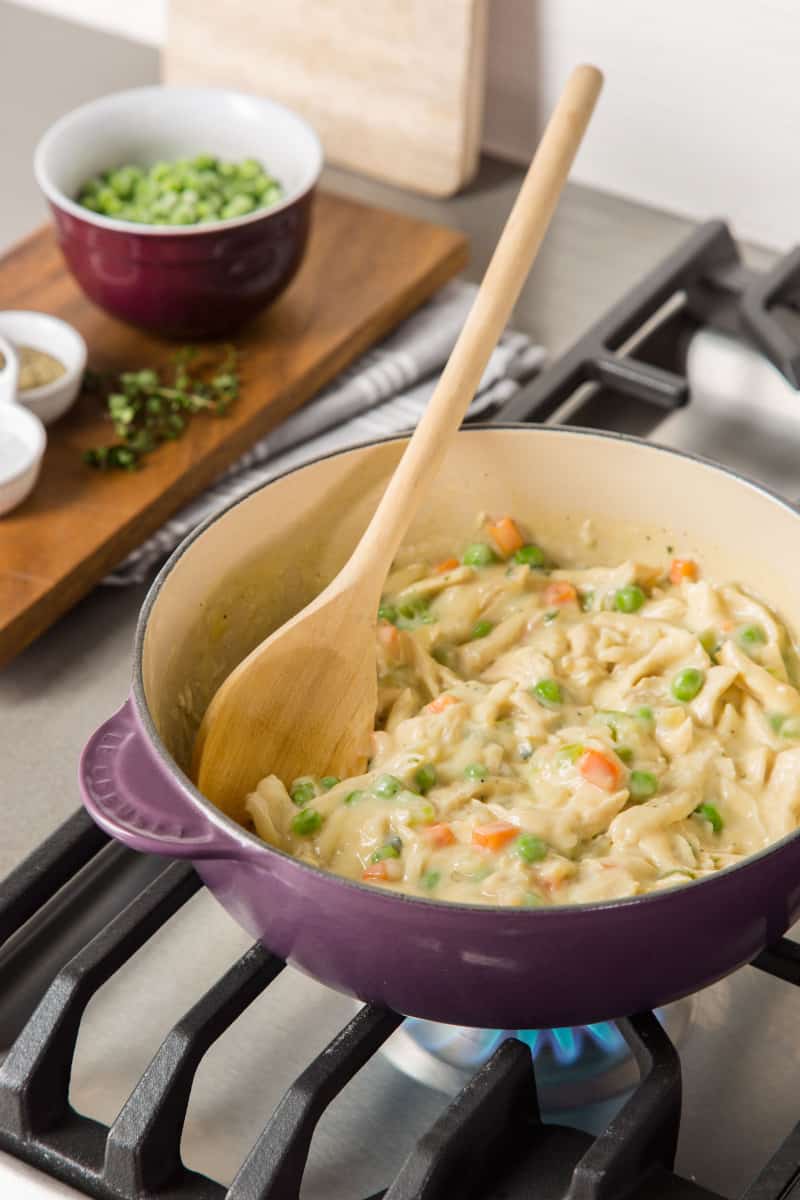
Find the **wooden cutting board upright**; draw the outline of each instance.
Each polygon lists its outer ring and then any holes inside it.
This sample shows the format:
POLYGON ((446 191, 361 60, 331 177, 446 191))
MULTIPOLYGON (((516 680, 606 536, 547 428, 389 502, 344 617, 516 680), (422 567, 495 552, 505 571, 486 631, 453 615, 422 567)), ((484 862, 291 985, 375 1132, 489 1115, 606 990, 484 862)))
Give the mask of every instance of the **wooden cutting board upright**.
POLYGON ((451 195, 470 179, 477 166, 481 135, 487 38, 487 0, 221 0, 170 0, 168 36, 164 59, 165 78, 168 83, 232 87, 276 98, 303 114, 319 131, 328 160, 389 182, 431 195, 451 195))
MULTIPOLYGON (((465 264, 468 244, 460 233, 321 192, 316 198, 309 249, 296 280, 275 304, 232 339, 241 352, 241 393, 226 418, 194 417, 181 439, 161 445, 136 472, 96 472, 82 463, 83 450, 114 439, 96 396, 81 395, 70 413, 48 428, 48 444, 38 485, 23 505, 0 519, 0 666, 51 624, 182 505, 217 477, 260 437, 301 404, 372 343, 384 335, 465 264)), ((32 235, 0 259, 0 309, 36 309, 64 318, 79 329, 88 344, 90 366, 102 372, 165 365, 175 347, 110 317, 85 298, 64 265, 50 226, 32 235)))

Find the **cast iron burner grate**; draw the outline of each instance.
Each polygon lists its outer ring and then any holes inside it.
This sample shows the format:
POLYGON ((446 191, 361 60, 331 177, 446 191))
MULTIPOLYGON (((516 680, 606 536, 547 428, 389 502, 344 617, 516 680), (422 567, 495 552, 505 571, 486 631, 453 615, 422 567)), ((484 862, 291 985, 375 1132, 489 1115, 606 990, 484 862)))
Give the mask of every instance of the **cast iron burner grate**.
MULTIPOLYGON (((400 1015, 365 1005, 291 1084, 228 1188, 184 1167, 179 1148, 193 1081, 207 1050, 278 977, 285 964, 256 944, 175 1024, 110 1127, 78 1114, 69 1103, 70 1075, 80 1023, 91 998, 202 885, 190 866, 151 861, 110 843, 83 812, 77 812, 0 885, 0 1023, 9 1051, 0 1068, 0 1148, 101 1200, 296 1200, 316 1126, 326 1109, 401 1024, 400 1015), (95 885, 110 874, 125 880, 127 905, 106 917, 95 885), (36 948, 56 930, 64 964, 53 979, 38 973, 36 948)), ((369 1200, 651 1200, 719 1200, 718 1195, 672 1173, 682 1105, 679 1055, 653 1013, 643 1013, 615 1022, 639 1066, 640 1083, 599 1137, 540 1120, 534 1065, 529 1047, 513 1037, 502 1043, 421 1138, 387 1189, 369 1200)), ((500 414, 503 420, 547 420, 580 391, 579 423, 646 434, 663 413, 688 401, 688 384, 681 371, 688 338, 705 323, 744 338, 765 352, 795 387, 800 383, 800 251, 795 251, 763 276, 743 268, 735 243, 722 221, 703 225, 500 414)), ((741 1200, 783 1200, 800 1180, 800 1123, 749 1187, 741 1200)), ((800 946, 783 939, 755 960, 755 967, 800 987, 800 946)))
MULTIPOLYGON (((202 886, 191 867, 174 862, 167 866, 61 968, 15 1039, 0 1071, 0 1148, 101 1200, 297 1200, 314 1130, 327 1107, 402 1022, 399 1014, 365 1005, 289 1087, 228 1189, 184 1167, 180 1157, 181 1135, 195 1073, 209 1047, 278 976, 285 963, 255 944, 172 1028, 110 1128, 75 1112, 68 1099, 71 1066, 82 1015, 96 991, 202 886)), ((678 1054, 653 1013, 643 1013, 615 1022, 640 1067, 640 1082, 619 1113, 598 1137, 540 1120, 534 1065, 528 1046, 513 1038, 502 1043, 417 1143, 394 1180, 371 1200, 528 1200, 534 1181, 538 1200, 713 1200, 718 1195, 672 1173, 680 1120, 681 1074, 678 1054)), ((0 886, 3 992, 21 985, 20 960, 45 923, 41 916, 62 885, 73 886, 80 871, 105 857, 135 856, 107 842, 83 812, 75 813, 0 886)), ((779 1200, 800 1176, 800 1124, 746 1192, 745 1200, 779 1200)), ((800 946, 784 939, 760 956, 754 965, 800 987, 800 946)))

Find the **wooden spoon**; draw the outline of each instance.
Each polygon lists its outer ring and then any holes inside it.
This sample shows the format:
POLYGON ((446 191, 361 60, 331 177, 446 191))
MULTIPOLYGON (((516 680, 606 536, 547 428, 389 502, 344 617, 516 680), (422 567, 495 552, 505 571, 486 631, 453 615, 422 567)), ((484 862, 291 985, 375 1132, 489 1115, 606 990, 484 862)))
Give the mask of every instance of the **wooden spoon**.
POLYGON ((310 604, 255 648, 221 685, 207 709, 194 747, 194 772, 199 789, 225 812, 238 813, 244 796, 267 774, 275 774, 288 785, 295 777, 307 774, 348 776, 364 768, 377 702, 375 634, 376 613, 385 579, 402 540, 468 408, 492 352, 506 324, 540 246, 602 87, 602 74, 592 66, 575 68, 549 121, 462 330, 424 414, 362 538, 344 568, 310 604))

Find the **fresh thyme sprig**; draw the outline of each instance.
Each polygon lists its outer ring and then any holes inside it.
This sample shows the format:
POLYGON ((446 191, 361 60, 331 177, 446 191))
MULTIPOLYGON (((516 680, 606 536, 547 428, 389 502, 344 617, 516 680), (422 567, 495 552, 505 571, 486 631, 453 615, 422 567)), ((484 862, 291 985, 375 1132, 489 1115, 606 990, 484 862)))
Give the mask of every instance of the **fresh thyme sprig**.
POLYGON ((91 448, 84 453, 84 461, 93 468, 135 470, 143 458, 161 443, 182 436, 190 416, 203 412, 218 416, 226 414, 239 392, 238 355, 234 346, 226 346, 221 355, 191 347, 183 347, 173 355, 170 367, 162 374, 149 368, 105 376, 89 371, 85 375, 84 388, 103 397, 118 441, 109 445, 91 448))

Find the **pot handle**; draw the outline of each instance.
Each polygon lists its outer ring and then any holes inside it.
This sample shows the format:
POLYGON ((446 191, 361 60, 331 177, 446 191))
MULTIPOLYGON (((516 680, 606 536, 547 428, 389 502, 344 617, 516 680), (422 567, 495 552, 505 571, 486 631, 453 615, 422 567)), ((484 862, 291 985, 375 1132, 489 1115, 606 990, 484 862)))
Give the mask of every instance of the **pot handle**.
POLYGON ((248 848, 236 836, 216 823, 178 782, 170 777, 143 736, 134 715, 131 698, 94 732, 84 749, 80 759, 79 778, 83 802, 94 821, 109 835, 134 850, 194 860, 214 858, 246 858, 248 848))

